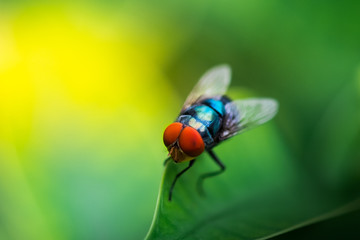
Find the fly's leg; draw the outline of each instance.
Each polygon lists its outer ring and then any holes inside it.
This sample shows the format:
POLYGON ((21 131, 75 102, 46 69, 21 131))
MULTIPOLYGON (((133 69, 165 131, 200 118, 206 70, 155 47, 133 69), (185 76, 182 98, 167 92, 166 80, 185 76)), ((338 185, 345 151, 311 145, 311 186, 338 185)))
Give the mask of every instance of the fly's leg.
POLYGON ((207 173, 200 176, 197 182, 197 189, 200 195, 205 195, 205 193, 203 189, 203 181, 207 178, 215 176, 220 174, 226 170, 225 166, 219 159, 212 150, 207 150, 212 159, 213 159, 220 168, 220 170, 213 172, 207 173))
POLYGON ((172 193, 176 182, 179 177, 189 169, 192 167, 195 161, 195 159, 193 160, 191 160, 188 166, 189 167, 187 167, 177 174, 173 182, 172 183, 171 188, 170 186, 169 196, 168 200, 171 201, 172 197, 172 193))
POLYGON ((165 159, 163 164, 164 166, 168 163, 171 158, 172 157, 167 157, 169 158, 165 159))

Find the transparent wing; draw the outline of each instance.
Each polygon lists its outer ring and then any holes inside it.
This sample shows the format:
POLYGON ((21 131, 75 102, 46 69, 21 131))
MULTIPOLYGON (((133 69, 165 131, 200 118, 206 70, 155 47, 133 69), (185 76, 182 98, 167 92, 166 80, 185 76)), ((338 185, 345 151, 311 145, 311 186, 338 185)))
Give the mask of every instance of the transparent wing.
POLYGON ((278 110, 278 103, 275 99, 259 98, 253 98, 255 99, 236 100, 229 103, 225 105, 226 115, 224 121, 224 126, 223 130, 220 135, 220 140, 224 140, 235 135, 243 132, 247 130, 251 129, 268 121, 273 118, 276 114, 278 110))
POLYGON ((231 70, 229 66, 224 64, 225 65, 219 65, 214 67, 209 70, 201 77, 199 81, 192 90, 185 102, 183 106, 182 110, 186 109, 192 105, 195 102, 201 98, 211 97, 224 95, 230 83, 231 77, 231 70))

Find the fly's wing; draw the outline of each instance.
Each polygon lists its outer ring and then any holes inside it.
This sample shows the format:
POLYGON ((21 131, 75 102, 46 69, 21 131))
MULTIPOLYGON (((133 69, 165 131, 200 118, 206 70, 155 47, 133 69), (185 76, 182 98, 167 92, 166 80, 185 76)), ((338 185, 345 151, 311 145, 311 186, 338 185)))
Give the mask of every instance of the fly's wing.
POLYGON ((224 140, 250 129, 251 129, 268 121, 273 118, 276 114, 278 110, 278 105, 277 101, 273 99, 261 98, 252 98, 254 99, 237 100, 230 102, 225 105, 226 115, 225 114, 223 129, 219 137, 220 140, 224 140))
POLYGON ((220 96, 224 95, 230 83, 231 77, 231 70, 229 66, 224 64, 225 65, 219 65, 214 67, 209 70, 201 77, 199 81, 195 86, 187 98, 182 108, 182 112, 183 111, 192 105, 201 98, 201 99, 209 97, 220 96))

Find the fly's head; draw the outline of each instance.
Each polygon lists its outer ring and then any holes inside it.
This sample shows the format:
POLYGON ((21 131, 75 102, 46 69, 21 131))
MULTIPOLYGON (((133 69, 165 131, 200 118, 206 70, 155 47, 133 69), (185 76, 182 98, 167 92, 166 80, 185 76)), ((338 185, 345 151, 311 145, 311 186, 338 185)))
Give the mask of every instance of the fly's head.
POLYGON ((163 139, 164 143, 167 148, 172 159, 177 163, 188 161, 193 159, 200 155, 205 149, 205 145, 200 133, 191 127, 178 122, 174 122, 167 127, 164 132, 163 139))

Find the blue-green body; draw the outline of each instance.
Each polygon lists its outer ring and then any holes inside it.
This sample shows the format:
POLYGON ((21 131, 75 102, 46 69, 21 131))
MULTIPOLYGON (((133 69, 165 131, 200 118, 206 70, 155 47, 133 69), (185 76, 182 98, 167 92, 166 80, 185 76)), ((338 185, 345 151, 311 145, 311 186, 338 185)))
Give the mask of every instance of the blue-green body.
POLYGON ((217 137, 222 127, 224 117, 226 113, 225 108, 226 103, 231 102, 227 97, 223 97, 220 99, 205 99, 200 101, 186 109, 179 116, 176 121, 192 127, 198 131, 202 137, 204 141, 207 148, 213 147, 216 143, 217 137))

